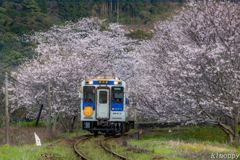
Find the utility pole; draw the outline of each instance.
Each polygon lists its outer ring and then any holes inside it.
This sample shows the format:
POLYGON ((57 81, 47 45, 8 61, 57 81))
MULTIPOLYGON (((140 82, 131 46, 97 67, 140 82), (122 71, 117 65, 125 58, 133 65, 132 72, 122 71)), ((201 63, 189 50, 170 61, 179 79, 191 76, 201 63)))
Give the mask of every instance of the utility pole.
POLYGON ((6 115, 5 113, 6 124, 5 122, 6 128, 6 132, 5 130, 6 134, 6 142, 8 146, 9 144, 9 128, 8 115, 9 117, 8 112, 8 75, 6 71, 5 80, 5 111, 6 115))
POLYGON ((79 109, 77 109, 77 118, 76 122, 77 122, 76 126, 77 130, 77 137, 78 135, 78 126, 79 114, 78 113, 79 109))
POLYGON ((51 120, 51 111, 50 98, 50 85, 51 87, 50 83, 50 79, 49 78, 48 87, 48 100, 49 114, 49 128, 50 142, 52 137, 52 133, 51 120))

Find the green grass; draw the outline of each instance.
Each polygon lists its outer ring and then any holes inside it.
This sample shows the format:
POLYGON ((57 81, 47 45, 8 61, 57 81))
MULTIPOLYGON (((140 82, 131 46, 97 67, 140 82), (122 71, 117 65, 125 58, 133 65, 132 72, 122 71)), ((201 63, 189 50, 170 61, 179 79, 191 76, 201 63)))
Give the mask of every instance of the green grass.
POLYGON ((73 137, 78 137, 84 135, 90 135, 90 133, 85 131, 81 131, 81 132, 76 133, 78 132, 67 133, 63 134, 62 138, 63 137, 62 139, 65 139, 73 137))
POLYGON ((48 154, 53 154, 57 156, 55 157, 64 157, 64 159, 72 159, 73 156, 75 156, 74 151, 73 153, 72 148, 64 147, 62 147, 60 143, 58 146, 54 146, 54 147, 50 149, 46 149, 46 146, 50 144, 51 143, 45 143, 41 146, 31 145, 22 146, 18 147, 11 147, 7 145, 2 146, 0 149, 0 159, 3 160, 20 160, 18 159, 27 160, 40 159, 42 156, 43 155, 47 153, 48 154))
MULTIPOLYGON (((236 148, 226 142, 226 136, 224 132, 217 127, 203 126, 205 127, 193 126, 195 127, 167 128, 162 129, 156 128, 153 130, 143 131, 143 134, 139 140, 132 139, 134 140, 121 141, 121 139, 109 140, 104 143, 107 147, 121 155, 134 160, 149 160, 155 157, 160 157, 163 159, 179 160, 190 159, 210 159, 212 153, 236 154, 240 154, 240 147, 236 148), (170 128, 173 132, 167 132, 170 128), (114 141, 118 141, 118 143, 114 141), (123 144, 125 145, 118 145, 123 144)), ((40 159, 45 154, 49 155, 53 154, 60 159, 77 159, 77 158, 71 146, 64 140, 57 140, 51 143, 44 143, 39 148, 35 144, 16 147, 12 147, 5 145, 0 148, 0 160, 17 159, 22 159, 26 160, 35 159, 40 159), (51 149, 45 148, 50 145, 52 145, 51 149)), ((108 153, 100 146, 100 142, 103 137, 102 135, 97 138, 93 138, 78 145, 80 151, 87 157, 92 160, 97 159, 112 160, 119 159, 108 153)), ((64 134, 63 139, 89 134, 90 133, 84 131, 79 133, 74 133, 64 134)), ((128 134, 136 134, 139 130, 130 130, 128 134)))
POLYGON ((102 138, 103 140, 103 136, 99 136, 98 138, 91 138, 90 140, 82 142, 83 143, 78 143, 78 149, 83 155, 84 153, 84 156, 92 160, 98 160, 100 159, 109 160, 107 159, 112 160, 117 160, 119 159, 114 156, 110 154, 106 154, 106 151, 100 146, 100 142, 102 138), (92 149, 93 147, 94 149, 94 150, 92 149))
POLYGON ((175 160, 182 159, 208 159, 211 157, 211 153, 218 153, 235 154, 240 153, 240 147, 235 148, 230 144, 226 141, 226 134, 222 130, 217 127, 203 126, 205 127, 193 126, 194 127, 172 128, 166 128, 162 129, 156 128, 153 130, 149 130, 149 132, 142 136, 141 135, 141 140, 134 140, 128 141, 128 144, 134 147, 134 148, 138 148, 151 151, 154 150, 155 154, 160 155, 163 157, 166 157, 172 160, 177 159, 175 160), (172 130, 172 133, 167 131, 172 130))
POLYGON ((155 131, 164 130, 167 132, 160 132, 156 135, 153 136, 151 135, 142 136, 143 140, 154 139, 152 138, 156 139, 181 140, 189 142, 205 142, 205 141, 213 143, 213 144, 218 143, 226 143, 226 135, 221 129, 217 127, 203 126, 204 127, 198 126, 193 126, 189 127, 176 128, 170 128, 158 129, 160 128, 155 129, 155 131), (169 133, 168 130, 172 130, 174 132, 169 133))
POLYGON ((126 132, 130 135, 132 135, 138 133, 138 130, 134 129, 132 129, 128 132, 126 132))
MULTIPOLYGON (((20 146, 11 146, 5 145, 1 146, 0 151, 0 159, 3 160, 27 160, 40 159, 42 156, 47 155, 49 156, 54 155, 57 159, 72 160, 73 158, 77 159, 76 155, 73 150, 73 147, 66 144, 67 143, 63 140, 55 140, 52 142, 42 143, 42 145, 40 146, 36 146, 36 144, 20 146), (52 144, 54 145, 49 149, 46 147, 52 144), (60 142, 55 145, 53 143, 60 142)), ((81 132, 79 133, 72 133, 66 134, 68 133, 63 134, 62 138, 60 139, 65 139, 73 137, 77 137, 79 136, 89 134, 85 132, 81 132)))
MULTIPOLYGON (((97 138, 91 138, 90 140, 83 142, 78 145, 78 149, 88 158, 92 160, 97 160, 101 159, 108 160, 117 160, 120 158, 117 158, 104 150, 100 145, 100 141, 104 138, 104 136, 100 136, 97 138), (94 151, 89 149, 90 148, 94 148, 94 151)), ((132 149, 132 150, 127 147, 122 146, 117 144, 114 140, 107 140, 104 144, 106 147, 117 153, 130 159, 139 160, 149 160, 159 155, 155 153, 154 154, 153 150, 150 151, 138 149, 139 150, 132 149), (136 151, 141 153, 135 153, 136 151)))
POLYGON ((154 152, 154 155, 157 156, 165 157, 171 159, 175 160, 179 160, 184 159, 179 156, 180 154, 180 152, 172 149, 173 148, 167 147, 168 143, 168 142, 161 141, 155 140, 132 140, 127 143, 135 148, 142 150, 146 150, 154 152))
POLYGON ((106 142, 108 147, 108 148, 117 153, 130 159, 142 160, 146 160, 151 159, 157 156, 157 154, 152 150, 146 150, 139 148, 138 150, 134 149, 128 149, 128 147, 119 146, 115 141, 109 141, 111 142, 106 142), (141 153, 134 153, 137 152, 136 151, 141 153), (127 150, 129 151, 126 151, 127 150))

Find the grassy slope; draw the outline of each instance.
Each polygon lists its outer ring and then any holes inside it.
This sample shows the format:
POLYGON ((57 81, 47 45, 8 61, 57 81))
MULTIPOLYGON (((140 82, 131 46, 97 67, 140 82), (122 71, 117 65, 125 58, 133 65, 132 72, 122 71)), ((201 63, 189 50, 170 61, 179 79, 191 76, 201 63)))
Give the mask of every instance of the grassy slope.
POLYGON ((148 135, 143 135, 140 141, 134 140, 127 142, 132 146, 136 148, 140 148, 148 150, 153 150, 159 155, 164 157, 168 157, 170 159, 210 159, 212 154, 220 153, 227 154, 235 154, 240 153, 240 147, 237 149, 233 147, 233 146, 226 142, 226 135, 223 131, 216 127, 187 127, 185 128, 171 128, 172 132, 168 132, 169 129, 162 130, 157 132, 150 132, 146 134, 148 135))

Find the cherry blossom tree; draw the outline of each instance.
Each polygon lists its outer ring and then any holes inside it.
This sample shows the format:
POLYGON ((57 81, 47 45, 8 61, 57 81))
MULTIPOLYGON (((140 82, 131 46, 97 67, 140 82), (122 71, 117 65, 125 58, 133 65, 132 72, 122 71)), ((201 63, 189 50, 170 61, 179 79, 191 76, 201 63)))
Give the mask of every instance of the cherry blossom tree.
MULTIPOLYGON (((37 48, 34 50, 39 54, 33 60, 26 62, 11 74, 16 80, 16 82, 11 83, 9 89, 9 100, 11 103, 11 112, 23 106, 27 108, 27 117, 36 118, 40 104, 45 104, 42 113, 43 118, 47 114, 48 110, 47 99, 47 85, 49 80, 51 83, 51 103, 53 110, 53 115, 55 118, 61 116, 68 118, 70 122, 80 106, 80 100, 78 97, 80 86, 80 82, 85 79, 92 78, 101 75, 107 75, 118 76, 128 78, 132 72, 130 68, 132 64, 129 57, 135 45, 135 41, 125 37, 126 31, 121 29, 121 25, 115 24, 110 24, 104 28, 105 20, 83 18, 76 23, 67 22, 62 26, 54 26, 49 30, 45 32, 36 32, 31 35, 25 35, 24 40, 30 41, 36 44, 37 48)), ((70 124, 64 126, 69 126, 70 124)))
MULTIPOLYGON (((52 85, 51 96, 52 100, 53 114, 67 117, 70 121, 76 113, 76 109, 81 105, 78 96, 81 80, 96 77, 100 75, 108 75, 120 77, 129 83, 127 93, 132 103, 137 102, 137 113, 145 118, 156 118, 161 122, 168 121, 191 122, 206 121, 214 125, 218 125, 232 140, 233 136, 237 145, 239 137, 237 130, 239 118, 240 106, 239 64, 240 56, 238 51, 240 28, 240 5, 228 2, 205 1, 197 2, 192 1, 170 21, 158 22, 155 27, 155 34, 152 40, 142 41, 140 45, 125 36, 127 32, 117 24, 107 24, 104 20, 83 18, 76 23, 67 22, 62 26, 53 26, 48 32, 37 32, 24 38, 35 43, 37 47, 35 51, 39 54, 35 58, 19 67, 17 71, 11 72, 16 81, 10 84, 9 93, 12 111, 21 107, 27 107, 28 117, 36 117, 40 103, 47 107, 47 84, 50 79, 52 85)), ((43 115, 47 115, 48 107, 44 108, 43 115)))
POLYGON ((132 92, 139 102, 138 108, 139 112, 149 117, 150 116, 163 120, 176 120, 180 121, 181 119, 199 121, 206 121, 219 126, 230 138, 234 137, 237 145, 239 138, 237 130, 239 118, 240 103, 239 95, 240 91, 239 80, 239 52, 238 52, 240 28, 240 8, 239 4, 227 2, 206 1, 196 2, 189 2, 182 11, 169 22, 158 22, 155 27, 156 33, 152 40, 143 42, 139 49, 138 65, 135 70, 141 77, 142 84, 135 83, 135 90, 132 92), (228 119, 231 123, 225 123, 228 119), (138 66, 146 66, 143 68, 138 66))

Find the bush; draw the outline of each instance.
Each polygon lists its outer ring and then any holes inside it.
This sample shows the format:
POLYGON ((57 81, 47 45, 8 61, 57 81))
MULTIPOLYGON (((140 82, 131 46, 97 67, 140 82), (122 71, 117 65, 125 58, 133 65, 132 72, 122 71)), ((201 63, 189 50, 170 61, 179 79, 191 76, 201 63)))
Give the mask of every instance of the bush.
POLYGON ((8 145, 2 145, 0 149, 0 159, 10 159, 7 155, 11 149, 12 148, 8 145))

